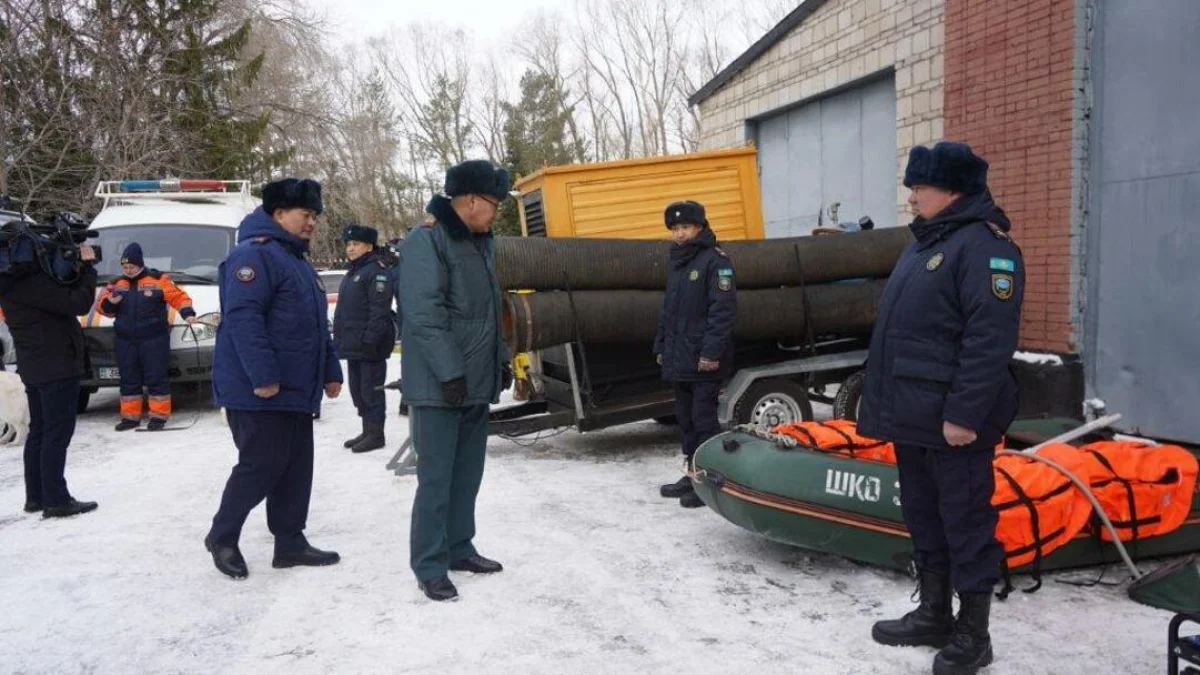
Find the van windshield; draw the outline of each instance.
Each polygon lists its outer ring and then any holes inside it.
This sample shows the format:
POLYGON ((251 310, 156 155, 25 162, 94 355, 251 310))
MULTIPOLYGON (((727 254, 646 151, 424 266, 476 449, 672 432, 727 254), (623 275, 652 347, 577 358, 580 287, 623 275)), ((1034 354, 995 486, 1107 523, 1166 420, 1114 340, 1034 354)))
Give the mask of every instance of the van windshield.
POLYGON ((102 284, 121 275, 120 259, 123 252, 130 243, 136 242, 141 246, 146 267, 170 273, 181 283, 216 283, 219 264, 226 258, 234 243, 236 229, 215 226, 164 224, 142 224, 98 229, 99 239, 93 241, 101 246, 103 261, 96 266, 102 284))

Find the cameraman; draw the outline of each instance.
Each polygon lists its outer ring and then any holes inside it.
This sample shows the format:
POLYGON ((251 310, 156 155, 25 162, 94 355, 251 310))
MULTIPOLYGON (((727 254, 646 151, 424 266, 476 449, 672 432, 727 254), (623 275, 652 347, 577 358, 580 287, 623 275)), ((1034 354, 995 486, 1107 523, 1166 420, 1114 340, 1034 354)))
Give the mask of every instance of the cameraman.
POLYGON ((18 372, 26 388, 30 418, 30 430, 25 444, 24 463, 27 502, 23 509, 29 513, 43 511, 43 518, 60 518, 86 513, 96 509, 98 503, 77 501, 69 493, 64 476, 66 453, 75 429, 80 382, 84 372, 84 337, 77 317, 89 311, 95 295, 97 273, 93 265, 97 255, 89 245, 80 244, 74 283, 65 286, 36 264, 21 273, 0 275, 0 303, 16 346, 18 372))

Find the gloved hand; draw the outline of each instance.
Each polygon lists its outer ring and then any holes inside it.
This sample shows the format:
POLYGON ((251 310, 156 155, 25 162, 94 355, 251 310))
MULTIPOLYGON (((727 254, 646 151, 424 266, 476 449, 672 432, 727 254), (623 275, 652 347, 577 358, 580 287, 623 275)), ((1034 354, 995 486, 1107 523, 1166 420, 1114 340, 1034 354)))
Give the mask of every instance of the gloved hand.
POLYGON ((504 391, 510 388, 514 381, 514 376, 510 364, 503 364, 501 368, 501 390, 504 391))
POLYGON ((459 406, 465 399, 467 395, 467 386, 464 376, 442 383, 443 396, 447 404, 454 406, 459 406))

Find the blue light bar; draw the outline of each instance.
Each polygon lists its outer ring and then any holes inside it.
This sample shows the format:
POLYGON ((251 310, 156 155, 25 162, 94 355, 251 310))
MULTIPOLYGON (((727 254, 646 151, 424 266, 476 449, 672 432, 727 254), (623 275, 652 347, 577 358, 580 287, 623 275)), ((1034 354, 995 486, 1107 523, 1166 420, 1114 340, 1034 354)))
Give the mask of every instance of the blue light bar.
POLYGON ((158 180, 126 180, 120 182, 120 190, 123 192, 156 192, 162 189, 162 181, 158 180))

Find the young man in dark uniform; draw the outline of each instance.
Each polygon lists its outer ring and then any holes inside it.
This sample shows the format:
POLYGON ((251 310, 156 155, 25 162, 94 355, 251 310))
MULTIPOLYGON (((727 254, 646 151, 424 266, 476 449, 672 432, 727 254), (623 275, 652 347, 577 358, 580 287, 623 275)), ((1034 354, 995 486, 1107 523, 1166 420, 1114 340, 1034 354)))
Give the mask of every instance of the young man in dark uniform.
POLYGON ((347 359, 348 380, 351 396, 362 422, 362 433, 346 441, 343 446, 357 453, 369 452, 385 446, 386 401, 383 386, 386 382, 387 360, 395 346, 395 318, 391 309, 393 293, 392 272, 382 264, 377 248, 378 234, 374 228, 361 225, 348 225, 343 232, 343 239, 351 265, 340 286, 333 324, 335 345, 341 358, 347 359))
MULTIPOLYGON (((654 346, 657 361, 662 368, 663 379, 674 384, 676 415, 682 435, 682 452, 687 463, 702 443, 721 432, 717 416, 718 397, 721 384, 732 372, 734 348, 732 335, 737 309, 737 299, 732 260, 717 246, 717 240, 707 221, 704 206, 692 200, 669 205, 663 215, 673 241, 670 254, 671 263, 664 302, 654 346)), ((679 498, 681 506, 692 508, 704 505, 694 491, 687 475, 676 482, 661 486, 660 495, 669 498, 679 498)))
POLYGON ((932 671, 938 675, 973 675, 993 659, 988 623, 992 588, 999 579, 1004 552, 994 535, 998 516, 992 504, 994 449, 1017 411, 1017 384, 1009 365, 1017 345, 1025 271, 1019 248, 1009 238, 1010 223, 986 187, 987 163, 965 144, 944 142, 931 149, 919 146, 911 150, 903 184, 913 190, 908 201, 917 216, 911 225, 916 240, 901 254, 880 304, 870 346, 858 430, 867 436, 889 440, 896 444, 903 515, 913 541, 920 586, 920 607, 900 619, 875 623, 872 636, 880 644, 940 647, 932 671), (956 590, 961 601, 957 618, 952 613, 952 595, 956 590))

